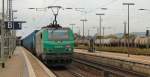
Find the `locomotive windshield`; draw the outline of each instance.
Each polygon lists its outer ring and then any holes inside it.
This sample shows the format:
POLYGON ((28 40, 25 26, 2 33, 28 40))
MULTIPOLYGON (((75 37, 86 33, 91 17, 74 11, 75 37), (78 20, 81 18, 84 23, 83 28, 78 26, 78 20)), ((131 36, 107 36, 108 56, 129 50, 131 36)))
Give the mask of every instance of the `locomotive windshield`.
POLYGON ((49 34, 48 39, 51 40, 68 40, 69 38, 68 30, 48 30, 48 36, 49 34))

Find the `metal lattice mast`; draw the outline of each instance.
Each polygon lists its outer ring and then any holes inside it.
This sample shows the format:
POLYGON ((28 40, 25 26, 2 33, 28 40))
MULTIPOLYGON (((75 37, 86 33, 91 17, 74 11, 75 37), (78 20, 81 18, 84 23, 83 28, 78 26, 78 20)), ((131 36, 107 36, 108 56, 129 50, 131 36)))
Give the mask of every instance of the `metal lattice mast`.
POLYGON ((103 13, 97 13, 99 14, 95 14, 99 16, 99 30, 100 42, 99 41, 100 45, 98 46, 101 46, 101 42, 102 32, 101 30, 102 26, 102 17, 101 16, 105 14, 103 13))
POLYGON ((3 68, 5 64, 4 63, 4 9, 5 11, 4 7, 5 5, 4 4, 4 0, 2 2, 2 15, 1 28, 1 40, 0 38, 1 42, 1 46, 0 59, 1 64, 2 62, 2 66, 3 68))
MULTIPOLYGON (((129 31, 130 27, 129 24, 130 26, 130 7, 129 9, 130 5, 136 5, 133 3, 123 3, 123 5, 127 5, 128 9, 128 49, 129 47, 129 43, 130 37, 129 38, 130 34, 129 36, 130 33, 130 29, 129 31)), ((130 57, 129 48, 128 50, 128 57, 130 57)))

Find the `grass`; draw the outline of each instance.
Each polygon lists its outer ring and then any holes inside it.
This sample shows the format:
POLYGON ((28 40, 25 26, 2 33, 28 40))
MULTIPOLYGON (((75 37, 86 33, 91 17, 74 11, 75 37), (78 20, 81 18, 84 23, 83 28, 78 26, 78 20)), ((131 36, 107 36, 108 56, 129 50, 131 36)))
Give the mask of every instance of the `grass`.
MULTIPOLYGON (((95 47, 97 51, 109 52, 118 53, 123 53, 127 54, 129 50, 130 55, 131 54, 136 55, 143 55, 150 56, 150 47, 149 49, 143 48, 144 49, 138 48, 133 48, 119 47, 99 47, 97 46, 95 47)), ((79 46, 75 47, 78 49, 88 49, 88 46, 81 45, 79 46)))

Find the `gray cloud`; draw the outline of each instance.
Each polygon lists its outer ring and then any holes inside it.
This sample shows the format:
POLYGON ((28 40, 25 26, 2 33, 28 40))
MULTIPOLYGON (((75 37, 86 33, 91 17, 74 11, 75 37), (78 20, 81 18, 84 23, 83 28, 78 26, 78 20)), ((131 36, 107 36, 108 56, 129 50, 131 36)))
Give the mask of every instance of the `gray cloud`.
MULTIPOLYGON (((85 15, 82 13, 71 10, 61 10, 59 15, 58 22, 63 26, 69 26, 70 23, 74 23, 82 29, 82 24, 80 20, 81 19, 85 17, 89 20, 88 21, 86 24, 86 33, 89 28, 93 26, 98 27, 99 19, 95 14, 96 13, 104 13, 107 15, 103 16, 103 26, 109 26, 113 28, 111 29, 106 30, 106 33, 109 34, 120 32, 123 32, 123 22, 126 21, 127 21, 127 7, 122 5, 123 2, 133 2, 137 5, 133 6, 131 6, 130 13, 131 14, 130 19, 131 24, 130 28, 131 32, 136 32, 145 31, 145 28, 150 25, 149 21, 150 19, 150 11, 139 11, 136 9, 143 8, 150 9, 150 0, 14 0, 13 3, 13 7, 18 10, 18 13, 14 14, 18 17, 18 20, 23 20, 27 21, 27 23, 23 25, 26 26, 23 30, 18 32, 18 35, 22 35, 22 34, 26 35, 38 28, 50 23, 52 20, 53 16, 51 11, 39 12, 36 12, 32 10, 28 10, 27 8, 34 7, 44 7, 52 5, 59 5, 65 7, 74 7, 72 8, 81 7, 86 8, 86 12, 87 11, 89 12, 85 15), (101 8, 104 7, 108 8, 108 10, 102 11, 104 10, 96 9, 97 8, 101 8)), ((91 34, 96 32, 96 30, 91 32, 91 34)), ((77 31, 77 29, 74 30, 77 31)), ((1 9, 1 5, 0 7, 1 9)))

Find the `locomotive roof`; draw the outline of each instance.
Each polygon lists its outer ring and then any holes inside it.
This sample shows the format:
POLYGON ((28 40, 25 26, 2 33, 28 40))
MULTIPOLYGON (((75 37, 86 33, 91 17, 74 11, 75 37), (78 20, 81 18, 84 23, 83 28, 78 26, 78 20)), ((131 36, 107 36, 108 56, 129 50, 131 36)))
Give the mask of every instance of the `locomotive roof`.
POLYGON ((64 28, 43 28, 46 29, 56 30, 59 29, 57 30, 64 29, 71 29, 67 27, 62 27, 64 28))

